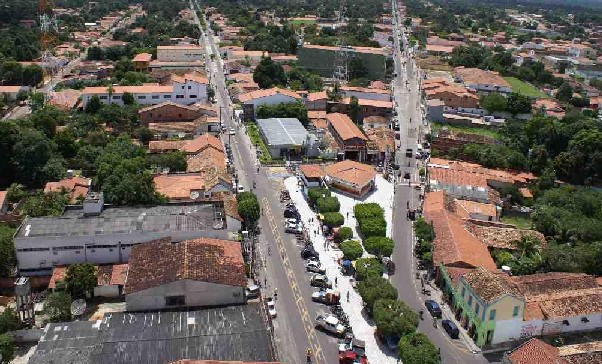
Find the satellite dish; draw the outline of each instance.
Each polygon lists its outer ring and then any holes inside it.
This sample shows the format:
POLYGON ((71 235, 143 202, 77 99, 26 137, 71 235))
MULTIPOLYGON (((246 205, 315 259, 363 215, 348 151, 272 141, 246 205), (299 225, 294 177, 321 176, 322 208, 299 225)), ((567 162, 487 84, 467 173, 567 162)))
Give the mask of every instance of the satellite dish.
POLYGON ((190 199, 192 200, 196 200, 200 195, 198 191, 191 191, 190 194, 190 199))
POLYGON ((77 299, 71 303, 71 314, 74 316, 79 316, 86 312, 86 301, 83 299, 77 299))

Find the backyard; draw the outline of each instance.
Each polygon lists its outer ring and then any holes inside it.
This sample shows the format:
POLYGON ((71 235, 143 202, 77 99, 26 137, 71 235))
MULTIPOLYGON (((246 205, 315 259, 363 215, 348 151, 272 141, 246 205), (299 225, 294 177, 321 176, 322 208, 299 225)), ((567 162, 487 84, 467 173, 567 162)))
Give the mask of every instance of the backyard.
POLYGON ((261 151, 261 155, 259 159, 261 163, 267 163, 271 161, 271 157, 269 151, 260 135, 256 124, 250 122, 245 124, 248 135, 253 145, 254 145, 261 151))
POLYGON ((512 87, 513 91, 527 97, 536 98, 548 98, 549 96, 544 93, 533 86, 513 77, 503 77, 512 87))
POLYGON ((432 123, 431 126, 432 131, 437 131, 445 127, 449 130, 457 132, 463 132, 463 133, 479 135, 488 137, 493 138, 497 140, 501 140, 501 136, 496 129, 481 128, 466 126, 459 126, 444 124, 436 123, 432 123))

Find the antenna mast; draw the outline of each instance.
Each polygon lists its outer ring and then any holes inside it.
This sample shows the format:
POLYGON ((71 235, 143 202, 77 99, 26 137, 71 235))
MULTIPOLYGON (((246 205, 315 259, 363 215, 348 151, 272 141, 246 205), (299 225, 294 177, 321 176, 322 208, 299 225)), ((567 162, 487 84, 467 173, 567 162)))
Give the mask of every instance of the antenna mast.
POLYGON ((41 36, 41 48, 42 56, 41 63, 43 70, 43 81, 48 75, 50 78, 50 83, 46 98, 47 100, 53 91, 52 77, 56 71, 57 65, 52 53, 54 43, 57 38, 58 30, 56 16, 54 12, 55 2, 54 0, 39 0, 39 17, 41 36))
POLYGON ((347 56, 346 46, 345 42, 343 38, 341 29, 345 23, 346 0, 341 0, 338 15, 338 19, 336 27, 337 36, 337 40, 336 45, 339 48, 336 52, 334 61, 333 70, 333 80, 335 84, 342 85, 347 83, 348 79, 347 56))

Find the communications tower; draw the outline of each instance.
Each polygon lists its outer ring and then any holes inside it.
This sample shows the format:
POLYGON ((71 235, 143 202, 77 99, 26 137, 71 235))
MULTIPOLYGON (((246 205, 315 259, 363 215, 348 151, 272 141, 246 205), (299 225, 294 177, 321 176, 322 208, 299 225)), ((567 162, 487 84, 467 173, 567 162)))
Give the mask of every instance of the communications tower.
POLYGON ((43 70, 43 79, 50 78, 50 82, 46 98, 53 92, 52 77, 56 71, 57 67, 55 59, 52 54, 52 50, 58 34, 58 29, 56 17, 54 12, 55 4, 55 0, 39 0, 39 18, 41 38, 41 52, 42 54, 41 63, 43 70))
POLYGON ((337 38, 336 45, 338 48, 336 52, 334 61, 333 70, 333 78, 334 84, 342 85, 347 83, 348 79, 347 57, 348 53, 345 42, 342 36, 342 31, 341 29, 344 25, 345 20, 346 0, 341 0, 336 28, 337 38))

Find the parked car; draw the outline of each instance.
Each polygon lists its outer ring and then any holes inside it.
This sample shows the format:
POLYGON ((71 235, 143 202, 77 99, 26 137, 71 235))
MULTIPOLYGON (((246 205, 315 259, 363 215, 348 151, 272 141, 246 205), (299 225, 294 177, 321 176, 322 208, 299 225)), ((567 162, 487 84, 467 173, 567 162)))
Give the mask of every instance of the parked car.
POLYGON ((318 315, 315 320, 315 324, 316 328, 324 330, 334 334, 338 336, 343 336, 346 330, 346 327, 340 323, 338 318, 331 314, 326 314, 322 315, 318 315))
POLYGON ((298 224, 299 222, 299 220, 295 218, 286 218, 285 221, 285 225, 288 224, 298 224))
POLYGON ((246 288, 245 291, 246 298, 249 299, 258 298, 260 294, 260 288, 256 285, 251 285, 246 288))
POLYGON ((442 311, 439 305, 436 301, 432 300, 426 300, 425 303, 426 308, 433 317, 440 318, 442 317, 442 311))
POLYGON ((239 193, 244 192, 244 188, 240 183, 237 187, 237 193, 239 193))
POLYGON ((285 210, 284 211, 284 217, 287 218, 299 218, 300 216, 300 215, 296 209, 292 209, 288 208, 285 210))
POLYGON ((319 253, 311 246, 306 246, 301 252, 301 256, 303 259, 314 258, 319 259, 319 253))
POLYGON ((319 274, 313 274, 310 281, 311 286, 318 287, 328 288, 332 288, 332 285, 327 276, 319 274))
POLYGON ((325 274, 326 271, 325 268, 321 267, 321 263, 318 261, 319 262, 313 261, 309 261, 311 262, 306 263, 306 271, 319 274, 325 274))
POLYGON ((267 310, 268 308, 268 313, 272 318, 276 318, 277 316, 276 307, 275 309, 275 304, 274 300, 270 297, 269 296, 266 300, 267 310))
POLYGON ((303 229, 301 225, 299 224, 293 224, 287 223, 285 227, 285 232, 288 233, 294 234, 298 234, 303 232, 303 229))
POLYGON ((323 290, 315 291, 312 295, 312 301, 328 305, 333 305, 338 303, 340 299, 340 295, 339 291, 334 290, 330 289, 325 289, 327 290, 323 290))
POLYGON ((234 128, 230 128, 228 134, 231 135, 235 135, 236 133, 235 129, 234 128))
POLYGON ((442 325, 444 329, 448 334, 451 338, 456 339, 459 337, 459 330, 455 323, 453 321, 449 320, 442 320, 442 325))
POLYGON ((320 262, 319 258, 315 257, 311 256, 313 257, 308 257, 306 260, 306 264, 313 263, 311 264, 316 264, 320 266, 321 266, 321 262, 320 262))

